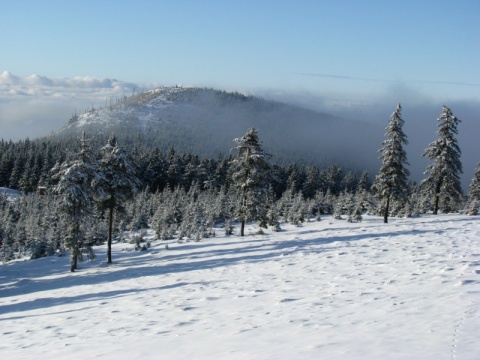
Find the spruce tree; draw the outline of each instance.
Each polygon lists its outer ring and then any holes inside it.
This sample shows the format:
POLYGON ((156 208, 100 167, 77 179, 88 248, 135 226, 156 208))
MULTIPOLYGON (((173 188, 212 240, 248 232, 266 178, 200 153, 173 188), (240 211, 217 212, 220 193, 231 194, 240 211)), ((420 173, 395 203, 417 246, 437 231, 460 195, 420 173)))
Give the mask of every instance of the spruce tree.
POLYGON ((268 162, 269 155, 262 149, 262 145, 255 128, 250 128, 244 136, 234 139, 237 145, 236 148, 238 155, 231 161, 232 171, 231 179, 240 196, 240 203, 238 207, 237 215, 241 223, 240 236, 244 236, 245 221, 257 220, 261 223, 266 223, 267 204, 269 184, 269 178, 270 166, 268 162))
POLYGON ((91 185, 92 181, 98 181, 99 175, 96 170, 95 164, 83 132, 81 140, 81 149, 80 153, 76 154, 72 160, 68 160, 52 169, 54 179, 59 180, 53 191, 59 195, 59 207, 65 218, 67 224, 64 247, 71 252, 70 261, 70 267, 71 273, 77 269, 77 260, 83 261, 82 251, 86 251, 90 259, 94 258, 93 249, 85 242, 85 219, 91 214, 92 204, 92 190, 91 185))
POLYGON ((131 197, 138 191, 140 184, 135 166, 133 162, 127 154, 117 144, 116 136, 112 135, 105 146, 101 149, 102 157, 99 164, 99 170, 103 176, 97 178, 94 184, 97 202, 101 210, 108 210, 108 228, 107 251, 107 263, 112 263, 112 256, 111 252, 114 214, 115 211, 122 211, 124 202, 131 197))
POLYGON ((472 180, 469 187, 469 197, 474 198, 478 200, 480 200, 480 162, 479 162, 476 167, 472 180))
POLYGON ((477 215, 479 210, 480 204, 480 161, 476 167, 474 174, 469 187, 468 200, 466 211, 467 214, 472 215, 477 215))
POLYGON ((382 165, 372 187, 378 198, 383 202, 382 206, 384 223, 388 223, 389 210, 390 204, 392 200, 397 200, 405 198, 407 192, 409 171, 404 166, 408 165, 406 153, 402 146, 408 143, 407 136, 404 134, 403 129, 404 122, 401 116, 401 106, 399 103, 396 109, 391 116, 385 135, 388 138, 382 142, 383 148, 378 151, 382 153, 380 157, 382 165))
POLYGON ((443 106, 442 113, 438 120, 438 139, 430 144, 422 156, 434 161, 427 168, 425 172, 427 176, 421 183, 422 188, 426 196, 428 196, 433 204, 433 213, 437 214, 439 209, 446 213, 457 210, 463 196, 461 187, 460 176, 462 172, 461 151, 455 136, 458 132, 457 127, 460 122, 458 118, 454 116, 448 107, 443 106))

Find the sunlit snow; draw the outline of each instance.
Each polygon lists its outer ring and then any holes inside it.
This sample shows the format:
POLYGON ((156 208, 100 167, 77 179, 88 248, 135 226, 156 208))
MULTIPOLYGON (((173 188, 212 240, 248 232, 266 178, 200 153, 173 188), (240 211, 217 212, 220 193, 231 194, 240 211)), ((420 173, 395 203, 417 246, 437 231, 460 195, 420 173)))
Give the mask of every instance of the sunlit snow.
POLYGON ((148 251, 135 251, 126 243, 114 243, 113 265, 105 265, 105 247, 95 249, 98 257, 94 262, 81 263, 79 272, 69 273, 68 256, 0 264, 0 359, 11 359, 330 359, 478 359, 480 318, 480 218, 461 215, 426 216, 408 219, 390 219, 390 224, 383 224, 381 218, 366 216, 360 224, 326 218, 297 227, 282 224, 283 232, 258 235, 253 224, 244 238, 236 236, 224 237, 222 229, 216 229, 217 236, 197 242, 169 243, 154 241, 148 251))

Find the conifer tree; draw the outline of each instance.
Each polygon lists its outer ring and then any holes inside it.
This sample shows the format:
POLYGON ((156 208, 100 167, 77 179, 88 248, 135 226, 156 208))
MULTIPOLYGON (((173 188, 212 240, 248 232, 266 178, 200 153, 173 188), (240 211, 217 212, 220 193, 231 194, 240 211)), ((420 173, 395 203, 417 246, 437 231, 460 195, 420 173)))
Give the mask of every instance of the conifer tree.
POLYGON ((364 171, 360 177, 360 178, 357 184, 356 192, 364 190, 366 191, 370 189, 371 187, 370 175, 369 174, 367 171, 364 171))
POLYGON ((85 242, 85 219, 91 214, 92 202, 92 190, 91 185, 92 181, 98 181, 99 174, 96 171, 95 165, 85 138, 85 133, 84 131, 81 140, 81 149, 80 153, 76 154, 73 160, 68 160, 60 165, 55 166, 52 170, 54 179, 59 180, 53 190, 59 195, 59 208, 66 218, 65 248, 71 252, 70 261, 70 269, 73 273, 77 268, 77 260, 83 261, 82 251, 87 251, 88 255, 90 259, 94 258, 93 249, 85 242))
POLYGON ((305 198, 309 198, 309 199, 313 198, 320 187, 321 186, 320 181, 320 173, 318 168, 316 167, 311 166, 306 168, 306 174, 305 181, 303 185, 302 192, 305 198))
POLYGON ((399 103, 396 109, 391 116, 385 135, 388 138, 382 142, 383 148, 378 151, 382 153, 380 157, 382 165, 372 187, 378 198, 383 202, 382 206, 384 223, 388 223, 389 209, 391 201, 405 198, 407 193, 409 172, 404 165, 408 165, 406 153, 402 146, 408 143, 407 136, 404 134, 403 129, 404 122, 401 116, 401 106, 399 103))
POLYGON ((458 132, 457 127, 460 122, 458 118, 454 116, 448 107, 443 106, 441 116, 437 119, 438 123, 438 139, 430 144, 428 148, 424 152, 423 156, 434 161, 427 168, 425 172, 427 176, 421 183, 424 192, 430 199, 433 203, 433 213, 437 214, 439 209, 447 213, 457 210, 463 196, 461 187, 460 176, 462 172, 461 151, 455 136, 458 132))
POLYGON ((467 206, 466 213, 470 215, 477 215, 479 210, 480 204, 480 161, 475 170, 474 175, 471 182, 469 187, 468 200, 467 206))
POLYGON ((107 251, 107 263, 112 263, 112 256, 111 252, 114 214, 115 211, 122 211, 124 202, 135 194, 139 188, 140 184, 134 164, 127 154, 117 144, 116 136, 112 135, 105 146, 101 149, 102 157, 100 161, 99 168, 102 175, 94 184, 97 201, 101 209, 108 211, 108 228, 107 251))
POLYGON ((336 165, 332 164, 327 169, 323 170, 321 175, 325 183, 326 190, 330 190, 331 194, 336 196, 339 195, 342 189, 341 183, 344 175, 342 169, 336 165))
POLYGON ((269 178, 270 165, 267 160, 270 155, 265 152, 262 148, 262 144, 255 128, 250 128, 244 136, 234 139, 237 144, 236 148, 238 156, 231 161, 232 173, 231 178, 235 187, 240 194, 240 202, 237 213, 238 217, 241 222, 240 236, 244 236, 245 221, 257 220, 261 223, 266 223, 266 202, 268 198, 269 178))

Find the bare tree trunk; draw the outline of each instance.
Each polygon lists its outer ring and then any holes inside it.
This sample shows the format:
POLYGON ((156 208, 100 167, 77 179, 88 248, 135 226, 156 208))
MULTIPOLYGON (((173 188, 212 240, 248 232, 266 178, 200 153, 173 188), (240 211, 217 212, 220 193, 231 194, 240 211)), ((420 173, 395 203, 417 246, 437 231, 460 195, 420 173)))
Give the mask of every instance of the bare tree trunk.
POLYGON ((77 269, 78 263, 78 255, 79 249, 78 244, 78 240, 80 233, 80 228, 78 223, 77 221, 74 228, 75 236, 74 238, 75 240, 73 244, 73 248, 71 249, 70 266, 70 271, 73 272, 77 269))
POLYGON ((240 236, 244 237, 244 231, 245 225, 246 219, 245 221, 246 215, 246 210, 247 194, 245 188, 243 191, 242 201, 241 206, 242 208, 241 213, 242 211, 242 216, 240 232, 240 236))
POLYGON ((435 198, 433 214, 436 215, 438 214, 439 202, 440 195, 440 191, 441 187, 440 182, 438 182, 435 191, 435 198))
POLYGON ((73 249, 71 254, 70 265, 70 271, 73 272, 77 269, 77 254, 76 249, 73 249))
POLYGON ((242 236, 244 236, 245 220, 243 220, 241 221, 240 236, 244 237, 242 236))
POLYGON ((433 214, 436 215, 438 214, 439 202, 439 194, 436 194, 435 196, 435 200, 433 214))
POLYGON ((114 200, 112 196, 109 208, 109 220, 108 218, 109 224, 108 234, 107 247, 107 262, 108 264, 112 263, 112 249, 111 251, 112 243, 113 222, 114 202, 114 200))
POLYGON ((387 200, 386 205, 384 212, 384 223, 388 223, 389 208, 390 202, 390 196, 391 195, 387 196, 387 200))

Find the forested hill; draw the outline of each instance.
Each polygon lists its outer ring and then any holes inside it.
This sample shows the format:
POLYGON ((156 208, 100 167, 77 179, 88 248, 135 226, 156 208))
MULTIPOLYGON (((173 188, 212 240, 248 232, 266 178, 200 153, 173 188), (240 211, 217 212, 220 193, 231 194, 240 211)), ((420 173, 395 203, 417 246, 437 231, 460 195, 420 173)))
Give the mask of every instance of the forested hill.
POLYGON ((73 116, 65 127, 56 134, 57 138, 72 135, 78 136, 82 130, 101 141, 114 131, 121 145, 133 145, 138 148, 155 146, 164 151, 174 147, 178 153, 192 153, 204 157, 215 157, 220 154, 228 156, 233 145, 233 139, 243 135, 248 128, 253 127, 257 128, 265 149, 273 155, 272 161, 279 164, 293 163, 323 166, 333 164, 354 170, 372 170, 378 165, 377 150, 383 137, 383 129, 363 122, 353 122, 330 115, 294 106, 236 93, 200 88, 165 87, 137 94, 127 98, 109 100, 100 108, 93 108, 80 115, 73 116))

